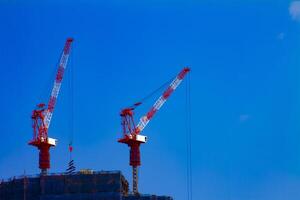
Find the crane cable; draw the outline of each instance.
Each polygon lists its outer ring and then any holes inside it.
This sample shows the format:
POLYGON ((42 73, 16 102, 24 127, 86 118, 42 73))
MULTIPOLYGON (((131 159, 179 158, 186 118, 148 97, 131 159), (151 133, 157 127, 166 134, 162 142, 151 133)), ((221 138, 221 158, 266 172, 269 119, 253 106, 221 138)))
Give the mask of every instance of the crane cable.
POLYGON ((73 148, 74 129, 74 56, 74 45, 73 48, 73 52, 70 56, 70 65, 69 70, 70 74, 69 83, 69 88, 68 88, 70 92, 69 106, 70 112, 69 110, 70 115, 69 122, 69 141, 68 148, 70 156, 70 160, 69 161, 67 170, 66 170, 68 175, 69 173, 70 175, 74 173, 76 169, 74 165, 74 161, 72 156, 73 148))
POLYGON ((175 77, 172 77, 172 78, 161 85, 156 89, 154 90, 150 93, 142 98, 141 99, 141 100, 137 102, 130 107, 131 108, 135 109, 138 106, 142 104, 152 97, 153 96, 159 92, 163 89, 167 87, 172 81, 175 77))
POLYGON ((187 169, 186 174, 187 172, 187 200, 192 200, 193 193, 192 188, 193 190, 192 183, 193 185, 192 178, 192 140, 191 117, 191 88, 190 84, 191 80, 190 75, 189 73, 187 78, 186 85, 186 109, 186 146, 187 158, 186 162, 187 169))
MULTIPOLYGON (((58 58, 53 68, 51 63, 51 65, 49 74, 45 75, 43 81, 38 84, 39 89, 37 90, 39 91, 35 99, 36 99, 40 100, 35 104, 45 103, 45 106, 48 107, 49 99, 49 94, 51 94, 51 90, 53 85, 53 78, 54 80, 57 73, 57 67, 59 66, 60 58, 58 58)), ((44 69, 44 68, 41 69, 42 73, 45 74, 44 69)), ((63 54, 63 50, 62 50, 59 55, 63 54)), ((41 64, 41 62, 38 63, 41 64)), ((37 106, 35 105, 34 105, 35 107, 37 106)))
POLYGON ((172 77, 172 78, 164 83, 156 89, 140 100, 139 102, 144 102, 150 98, 164 88, 171 83, 171 81, 176 77, 172 77))

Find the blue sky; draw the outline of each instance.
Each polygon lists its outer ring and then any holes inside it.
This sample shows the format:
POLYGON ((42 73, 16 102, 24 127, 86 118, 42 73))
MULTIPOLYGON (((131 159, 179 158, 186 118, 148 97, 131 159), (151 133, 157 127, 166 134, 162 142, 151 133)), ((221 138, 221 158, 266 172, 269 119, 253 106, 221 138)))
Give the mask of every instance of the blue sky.
MULTIPOLYGON (((73 73, 74 87, 74 157, 77 169, 86 168, 97 170, 121 170, 130 181, 131 170, 128 164, 128 148, 116 142, 121 132, 119 113, 120 109, 137 101, 171 78, 185 65, 191 65, 192 129, 193 198, 209 200, 229 199, 234 200, 298 200, 300 196, 300 129, 299 125, 300 97, 300 55, 300 3, 287 0, 255 0, 239 1, 235 0, 221 1, 210 0, 196 1, 122 1, 47 1, 43 3, 14 1, 1 1, 0 10, 1 112, 0 178, 6 178, 25 173, 32 174, 38 173, 38 151, 26 144, 32 137, 30 115, 36 103, 47 101, 50 93, 58 59, 65 39, 70 36, 75 38, 71 61, 66 74, 48 135, 59 140, 58 146, 51 151, 51 172, 65 171, 69 157, 67 147, 70 136, 70 103, 71 99, 70 80, 73 73)), ((142 165, 140 175, 140 191, 144 193, 165 194, 180 200, 186 199, 186 141, 185 118, 185 84, 182 84, 143 132, 149 137, 149 142, 142 146, 142 165)), ((136 114, 137 120, 151 105, 155 97, 145 104, 136 114)))

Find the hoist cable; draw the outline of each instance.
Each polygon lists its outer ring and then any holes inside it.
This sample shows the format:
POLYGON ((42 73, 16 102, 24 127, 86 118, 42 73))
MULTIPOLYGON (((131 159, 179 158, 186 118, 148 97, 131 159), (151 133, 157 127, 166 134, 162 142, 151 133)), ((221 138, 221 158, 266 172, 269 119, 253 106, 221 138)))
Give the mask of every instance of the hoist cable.
POLYGON ((70 56, 70 67, 68 68, 69 70, 69 89, 69 96, 70 94, 69 101, 69 139, 68 149, 70 154, 70 161, 72 161, 73 142, 74 138, 74 56, 74 45, 73 48, 73 52, 70 56))
POLYGON ((192 178, 192 138, 191 119, 191 94, 190 77, 191 75, 189 74, 187 78, 186 85, 186 138, 187 164, 187 173, 187 200, 192 200, 192 188, 193 190, 192 183, 193 185, 192 178))

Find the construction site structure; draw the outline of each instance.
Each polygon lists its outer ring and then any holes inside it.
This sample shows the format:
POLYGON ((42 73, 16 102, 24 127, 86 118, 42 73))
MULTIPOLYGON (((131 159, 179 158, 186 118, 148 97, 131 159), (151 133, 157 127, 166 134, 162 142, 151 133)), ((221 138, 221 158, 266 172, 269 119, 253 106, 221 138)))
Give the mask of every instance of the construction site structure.
POLYGON ((37 147, 39 151, 39 167, 41 170, 41 175, 46 175, 47 171, 50 167, 50 147, 55 147, 57 143, 57 140, 52 138, 48 137, 48 131, 52 117, 55 106, 60 89, 64 73, 67 65, 71 47, 73 40, 72 38, 68 38, 66 41, 60 60, 56 76, 48 105, 41 103, 37 105, 37 109, 33 110, 32 115, 33 139, 27 144, 37 147))
POLYGON ((142 194, 138 196, 129 193, 128 186, 128 182, 120 171, 102 171, 82 170, 71 175, 63 174, 50 174, 43 176, 27 176, 15 177, 8 180, 0 182, 0 199, 3 200, 172 200, 172 198, 168 196, 146 195, 142 194))
POLYGON ((135 108, 142 104, 142 102, 135 103, 133 106, 123 109, 120 114, 121 118, 121 122, 123 134, 122 138, 117 141, 123 143, 129 146, 130 150, 130 166, 132 166, 132 181, 133 181, 132 185, 133 189, 132 190, 134 194, 138 195, 138 168, 141 164, 140 147, 141 144, 146 143, 148 137, 140 134, 144 129, 153 117, 157 112, 163 105, 180 84, 186 75, 191 69, 185 66, 180 72, 173 80, 168 87, 163 93, 156 101, 147 114, 141 117, 137 125, 135 125, 134 116, 134 112, 135 108))

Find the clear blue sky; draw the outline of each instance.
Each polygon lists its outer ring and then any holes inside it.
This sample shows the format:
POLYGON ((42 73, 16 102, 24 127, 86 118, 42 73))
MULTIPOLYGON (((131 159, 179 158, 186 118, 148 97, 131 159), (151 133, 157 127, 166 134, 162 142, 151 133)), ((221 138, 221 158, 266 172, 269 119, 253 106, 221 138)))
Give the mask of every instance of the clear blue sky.
MULTIPOLYGON (((299 5, 288 0, 235 0, 221 1, 214 0, 192 1, 188 0, 120 1, 44 1, 44 3, 9 1, 2 0, 0 4, 0 17, 1 115, 0 178, 6 178, 16 175, 38 173, 38 153, 36 149, 27 145, 32 136, 30 116, 35 104, 47 100, 50 93, 58 59, 65 39, 70 36, 76 38, 69 67, 74 73, 74 157, 77 169, 86 168, 97 170, 121 170, 130 181, 131 170, 128 163, 128 148, 116 142, 121 130, 119 115, 120 109, 135 102, 146 95, 176 74, 185 65, 191 65, 192 109, 192 156, 194 200, 300 200, 300 82, 300 13, 299 5)), ((140 178, 140 191, 144 193, 167 194, 178 200, 186 200, 186 158, 185 105, 185 84, 182 84, 144 131, 150 141, 142 147, 142 164, 140 178)), ((70 132, 70 69, 65 77, 49 132, 50 136, 59 139, 58 147, 51 151, 52 172, 65 171, 69 159, 67 149, 70 132)), ((140 117, 155 99, 154 98, 135 114, 140 117)))

